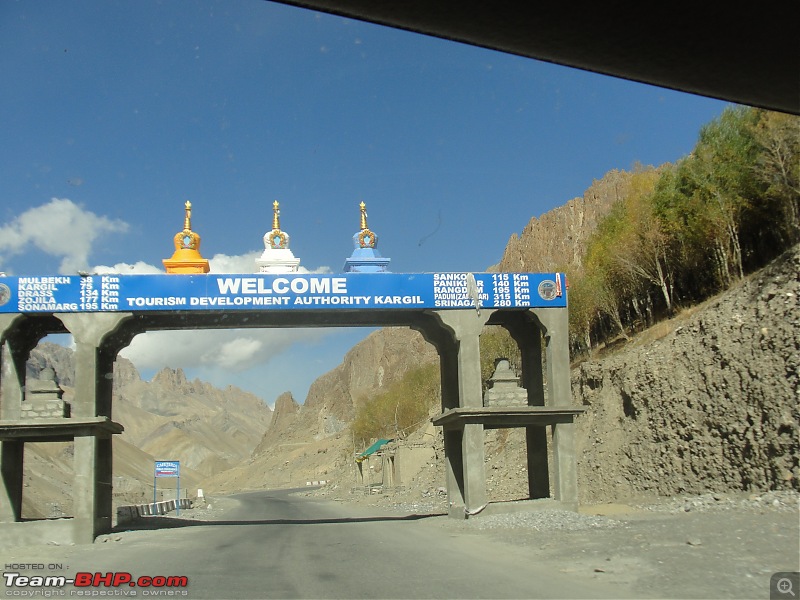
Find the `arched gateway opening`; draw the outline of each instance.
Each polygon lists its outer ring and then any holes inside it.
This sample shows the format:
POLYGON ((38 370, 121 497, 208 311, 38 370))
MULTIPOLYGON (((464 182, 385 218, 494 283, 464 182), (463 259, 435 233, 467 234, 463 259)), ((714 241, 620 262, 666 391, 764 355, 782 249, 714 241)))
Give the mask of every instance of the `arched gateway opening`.
POLYGON ((530 498, 550 498, 567 507, 577 508, 578 491, 573 439, 573 420, 583 409, 572 406, 569 373, 567 301, 560 274, 435 274, 347 273, 340 275, 105 275, 0 278, 0 474, 0 527, 21 542, 43 538, 88 543, 112 526, 112 436, 123 431, 123 425, 113 420, 113 365, 119 352, 139 333, 160 330, 192 329, 369 326, 406 326, 420 332, 436 349, 440 358, 442 413, 432 421, 443 428, 449 513, 454 518, 470 518, 488 509, 483 435, 486 428, 525 428, 530 498), (21 523, 24 443, 74 440, 73 519, 21 523), (25 380, 25 363, 31 351, 49 333, 70 333, 75 340, 75 395, 68 415, 33 418, 23 408, 31 399, 25 380), (520 348, 521 386, 527 392, 526 406, 484 406, 478 338, 486 325, 504 326, 520 348), (548 426, 552 447, 552 472, 548 465, 548 426))

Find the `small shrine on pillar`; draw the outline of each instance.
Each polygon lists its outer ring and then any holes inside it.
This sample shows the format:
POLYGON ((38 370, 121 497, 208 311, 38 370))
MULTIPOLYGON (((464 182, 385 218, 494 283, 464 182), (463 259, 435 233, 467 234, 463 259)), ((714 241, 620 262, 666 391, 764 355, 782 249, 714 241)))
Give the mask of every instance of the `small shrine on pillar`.
POLYGON ((289 247, 290 236, 280 229, 280 211, 278 201, 273 201, 273 215, 272 230, 265 234, 263 240, 265 249, 261 256, 256 259, 257 272, 274 274, 285 273, 294 273, 298 271, 300 259, 295 257, 289 247))
POLYGON ((519 378, 512 368, 508 359, 502 358, 496 360, 495 370, 492 376, 489 380, 489 387, 484 394, 484 406, 527 406, 527 390, 519 386, 519 378))
POLYGON ((343 271, 348 272, 377 273, 388 271, 389 258, 383 258, 377 250, 378 236, 367 227, 367 216, 365 203, 361 201, 360 206, 360 231, 353 236, 354 251, 350 257, 345 260, 343 271))
POLYGON ((55 371, 48 366, 40 372, 39 379, 30 379, 26 381, 25 401, 21 403, 21 418, 36 419, 59 418, 70 417, 70 404, 63 400, 64 390, 57 384, 55 371))
POLYGON ((208 273, 210 269, 208 260, 203 258, 199 252, 200 242, 200 236, 191 230, 191 203, 186 200, 185 209, 184 229, 174 236, 175 251, 171 259, 162 259, 167 273, 208 273))

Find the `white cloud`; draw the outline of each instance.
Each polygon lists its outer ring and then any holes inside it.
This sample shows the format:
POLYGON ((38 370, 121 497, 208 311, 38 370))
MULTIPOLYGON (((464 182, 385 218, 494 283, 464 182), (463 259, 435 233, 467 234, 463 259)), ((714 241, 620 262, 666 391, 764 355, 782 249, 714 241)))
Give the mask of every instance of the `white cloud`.
POLYGON ((219 348, 203 356, 203 360, 208 363, 217 365, 226 369, 239 370, 243 370, 239 365, 248 365, 259 355, 264 346, 262 341, 248 337, 243 337, 221 344, 219 348))
POLYGON ((255 272, 255 260, 260 256, 260 252, 256 251, 236 256, 230 256, 223 254, 215 254, 209 261, 210 272, 224 274, 249 273, 255 272))
POLYGON ((212 367, 234 372, 241 372, 269 361, 295 343, 303 341, 317 341, 327 335, 326 330, 299 328, 294 329, 202 330, 183 330, 150 332, 136 336, 120 354, 134 363, 139 370, 160 369, 166 366, 185 369, 201 367, 212 367))
POLYGON ((299 273, 310 274, 328 274, 332 273, 331 267, 326 266, 321 266, 313 270, 308 270, 301 266, 297 269, 299 273))
MULTIPOLYGON (((247 274, 256 273, 255 261, 262 253, 258 251, 254 251, 239 255, 216 254, 209 260, 210 274, 247 274)), ((112 266, 98 265, 87 269, 90 273, 103 274, 113 273, 124 274, 161 274, 165 272, 164 268, 146 263, 141 261, 132 264, 128 263, 118 263, 112 266)), ((319 267, 313 270, 300 266, 297 272, 301 274, 331 274, 331 269, 326 266, 319 267)))
POLYGON ((59 273, 74 273, 87 268, 89 255, 96 240, 104 234, 122 232, 128 230, 128 224, 120 220, 113 220, 86 210, 68 199, 53 198, 49 203, 25 211, 8 224, 0 226, 0 262, 7 257, 22 253, 28 246, 32 246, 47 254, 61 259, 59 273))
POLYGON ((113 266, 109 266, 99 265, 91 268, 90 272, 98 274, 107 274, 111 273, 120 274, 163 274, 164 270, 140 260, 133 264, 125 263, 118 263, 113 266))
MULTIPOLYGON (((231 274, 252 273, 256 272, 256 259, 261 256, 262 251, 255 251, 237 256, 230 256, 223 254, 216 254, 209 260, 210 272, 213 274, 231 274)), ((303 274, 324 274, 331 273, 331 268, 324 266, 311 270, 301 266, 298 267, 298 273, 303 274)))

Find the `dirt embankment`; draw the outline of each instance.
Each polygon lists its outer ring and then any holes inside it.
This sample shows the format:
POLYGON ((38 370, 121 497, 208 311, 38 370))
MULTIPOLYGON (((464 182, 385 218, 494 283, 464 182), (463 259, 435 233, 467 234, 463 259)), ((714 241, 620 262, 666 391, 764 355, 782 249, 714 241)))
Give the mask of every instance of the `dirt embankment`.
POLYGON ((646 493, 664 495, 734 490, 798 490, 800 475, 800 247, 796 247, 772 265, 687 316, 659 326, 666 335, 650 344, 633 347, 598 362, 586 362, 573 372, 573 395, 589 409, 580 421, 577 439, 583 500, 603 500, 646 493))

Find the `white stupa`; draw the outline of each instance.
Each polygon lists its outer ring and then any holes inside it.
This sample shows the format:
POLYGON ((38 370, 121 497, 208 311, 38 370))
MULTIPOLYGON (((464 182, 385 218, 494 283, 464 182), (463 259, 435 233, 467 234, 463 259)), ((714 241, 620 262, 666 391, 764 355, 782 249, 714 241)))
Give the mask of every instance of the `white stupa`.
POLYGON ((289 235, 281 230, 279 218, 280 214, 279 203, 274 200, 273 207, 273 229, 266 233, 263 238, 265 249, 261 256, 256 259, 257 272, 271 274, 293 273, 298 271, 300 259, 295 257, 289 248, 289 235))

